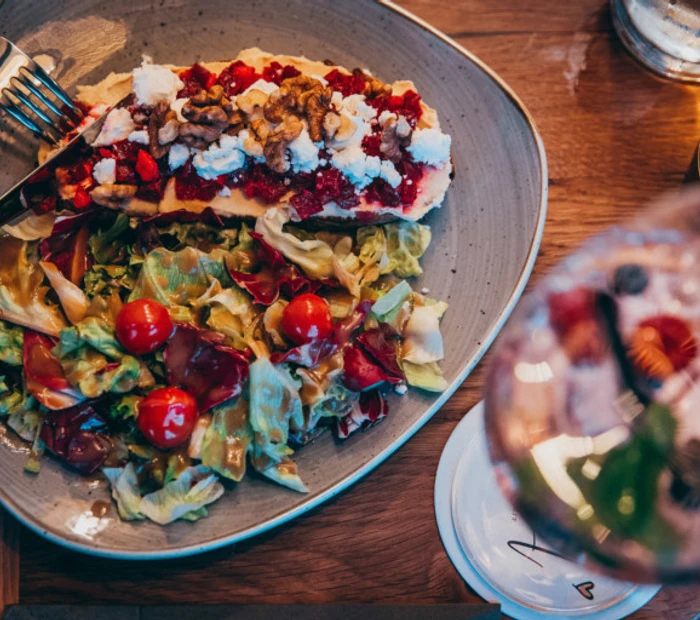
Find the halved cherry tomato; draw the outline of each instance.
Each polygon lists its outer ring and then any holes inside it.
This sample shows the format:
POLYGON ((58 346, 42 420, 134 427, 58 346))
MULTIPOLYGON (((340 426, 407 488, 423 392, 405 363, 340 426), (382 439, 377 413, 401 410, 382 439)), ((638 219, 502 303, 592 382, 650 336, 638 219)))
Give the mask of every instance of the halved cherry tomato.
POLYGON ((152 352, 162 346, 172 333, 174 325, 167 309, 157 302, 146 299, 140 299, 125 304, 119 312, 116 319, 116 334, 119 341, 129 352, 140 355, 152 352))
POLYGON ((314 294, 304 294, 292 299, 288 305, 284 308, 282 316, 282 329, 285 335, 295 344, 300 345, 330 336, 333 329, 333 323, 328 303, 322 298, 314 294))
POLYGON ((195 399, 188 393, 178 388, 172 387, 154 389, 140 404, 138 410, 138 425, 141 432, 154 446, 165 449, 177 447, 185 442, 191 435, 198 418, 198 412, 195 399))

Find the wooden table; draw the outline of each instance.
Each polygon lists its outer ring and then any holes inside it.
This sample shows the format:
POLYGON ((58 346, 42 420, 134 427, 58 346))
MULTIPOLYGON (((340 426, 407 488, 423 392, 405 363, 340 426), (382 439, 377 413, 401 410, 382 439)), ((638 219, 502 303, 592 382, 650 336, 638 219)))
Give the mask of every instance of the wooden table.
MULTIPOLYGON (((337 499, 286 526, 237 546, 189 559, 143 563, 107 561, 65 551, 6 519, 3 526, 6 544, 0 564, 5 602, 159 604, 189 602, 214 603, 449 603, 478 601, 478 596, 461 580, 442 547, 434 519, 433 493, 434 476, 442 448, 463 414, 481 398, 484 362, 433 420, 389 461, 337 499)), ((680 185, 700 132, 700 89, 659 81, 644 71, 627 55, 612 30, 605 0, 403 0, 404 6, 452 36, 496 70, 524 100, 541 131, 547 149, 550 174, 549 216, 533 281, 588 236, 632 214, 659 191, 680 185)), ((676 589, 664 588, 648 606, 632 617, 636 619, 666 618, 689 619, 700 611, 700 586, 676 589)))

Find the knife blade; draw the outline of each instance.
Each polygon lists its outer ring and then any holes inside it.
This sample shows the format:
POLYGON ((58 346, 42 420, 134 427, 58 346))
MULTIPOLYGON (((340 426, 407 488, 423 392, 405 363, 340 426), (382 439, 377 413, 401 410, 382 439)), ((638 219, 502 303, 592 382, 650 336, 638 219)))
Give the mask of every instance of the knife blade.
POLYGON ((65 145, 54 153, 44 163, 27 175, 0 197, 0 227, 9 224, 16 224, 33 212, 25 196, 25 191, 31 184, 45 179, 59 167, 68 164, 72 158, 83 149, 93 143, 101 131, 108 114, 113 109, 130 105, 133 99, 133 94, 129 94, 109 110, 86 127, 65 145))

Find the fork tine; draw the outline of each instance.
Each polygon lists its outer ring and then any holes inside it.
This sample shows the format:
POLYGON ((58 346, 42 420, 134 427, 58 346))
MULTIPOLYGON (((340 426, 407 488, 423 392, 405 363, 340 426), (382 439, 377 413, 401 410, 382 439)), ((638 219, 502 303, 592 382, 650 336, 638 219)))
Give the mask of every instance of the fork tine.
POLYGON ((12 78, 21 85, 43 103, 51 112, 60 117, 64 116, 61 110, 57 107, 53 101, 44 95, 39 88, 38 88, 24 75, 20 74, 12 78))
POLYGON ((31 111, 35 115, 40 119, 46 123, 50 125, 53 123, 52 119, 46 114, 28 97, 17 89, 11 91, 14 97, 15 97, 31 111))
POLYGON ((36 78, 43 83, 46 88, 48 89, 63 103, 75 114, 80 118, 82 118, 83 114, 79 107, 75 105, 71 98, 67 94, 53 79, 49 77, 41 67, 32 60, 31 67, 25 66, 21 67, 20 71, 23 70, 31 76, 36 78))
POLYGON ((11 116, 21 124, 38 136, 46 140, 52 145, 56 145, 57 141, 54 136, 45 131, 31 119, 20 109, 13 103, 7 105, 0 103, 0 108, 11 116))
POLYGON ((63 134, 59 126, 48 117, 30 100, 22 93, 17 93, 11 89, 3 89, 0 93, 2 95, 0 98, 0 107, 8 111, 14 118, 22 123, 36 134, 44 138, 50 142, 55 143, 61 138, 63 134), (28 122, 22 122, 24 118, 28 122), (22 118, 18 118, 20 114, 22 118))

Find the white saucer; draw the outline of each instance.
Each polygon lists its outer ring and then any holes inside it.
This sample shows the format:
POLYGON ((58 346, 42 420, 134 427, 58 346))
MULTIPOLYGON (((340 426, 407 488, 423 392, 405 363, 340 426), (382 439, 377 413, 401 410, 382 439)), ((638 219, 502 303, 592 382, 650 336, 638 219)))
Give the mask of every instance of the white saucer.
POLYGON ((534 620, 548 616, 560 619, 578 619, 615 620, 625 617, 645 605, 659 590, 661 586, 640 586, 607 578, 590 572, 555 555, 547 545, 535 539, 533 532, 514 511, 499 489, 490 464, 485 435, 483 401, 473 408, 457 426, 446 444, 437 470, 435 490, 436 517, 442 541, 453 564, 470 586, 487 601, 501 603, 503 612, 519 620, 534 620))

